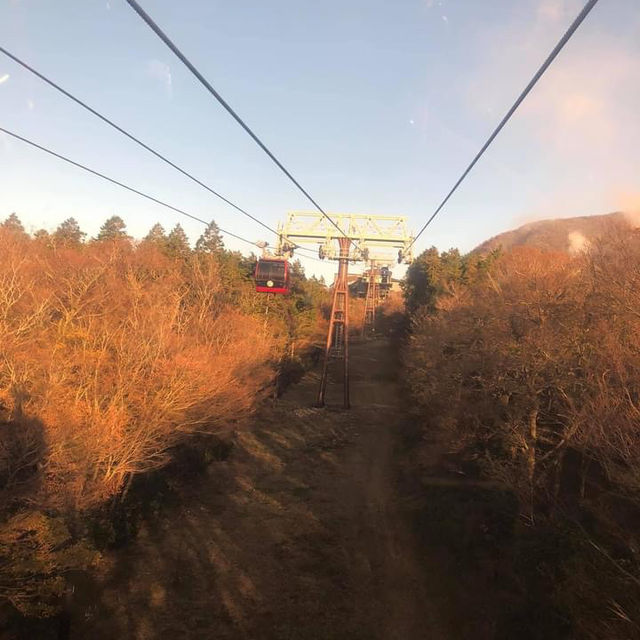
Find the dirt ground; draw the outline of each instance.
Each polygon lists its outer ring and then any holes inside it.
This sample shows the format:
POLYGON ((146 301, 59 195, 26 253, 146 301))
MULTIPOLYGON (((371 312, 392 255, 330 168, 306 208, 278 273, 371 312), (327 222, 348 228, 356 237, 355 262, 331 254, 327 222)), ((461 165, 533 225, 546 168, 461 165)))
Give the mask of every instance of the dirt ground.
POLYGON ((458 603, 452 594, 464 577, 452 575, 435 550, 429 551, 416 528, 416 495, 402 479, 403 443, 414 428, 397 381, 398 365, 393 344, 384 338, 352 344, 352 410, 341 411, 341 386, 330 384, 327 409, 312 408, 318 381, 318 372, 311 372, 276 403, 260 411, 252 427, 236 434, 233 450, 225 461, 212 463, 204 475, 175 489, 179 498, 143 523, 134 542, 106 557, 99 585, 75 590, 71 639, 133 639, 178 638, 276 640, 353 639, 410 640, 490 636, 484 633, 472 634, 459 619, 458 603))

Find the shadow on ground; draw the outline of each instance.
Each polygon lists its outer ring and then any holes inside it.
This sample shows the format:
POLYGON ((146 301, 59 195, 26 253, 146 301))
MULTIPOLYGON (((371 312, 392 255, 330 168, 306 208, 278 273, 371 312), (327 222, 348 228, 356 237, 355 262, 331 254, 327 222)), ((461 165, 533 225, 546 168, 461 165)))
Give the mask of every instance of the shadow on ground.
MULTIPOLYGON (((225 461, 212 464, 201 478, 173 486, 170 504, 148 509, 133 543, 108 554, 97 578, 76 586, 70 638, 112 639, 197 638, 269 640, 360 639, 418 639, 493 638, 491 626, 477 624, 492 612, 484 609, 486 598, 471 606, 463 594, 488 587, 486 567, 465 576, 465 568, 437 536, 459 535, 440 527, 438 511, 445 505, 449 486, 424 488, 401 468, 415 424, 403 406, 393 345, 384 339, 354 344, 352 352, 352 411, 344 412, 335 407, 313 409, 318 374, 311 372, 275 405, 259 412, 251 429, 236 434, 232 453, 225 461)), ((329 401, 340 402, 340 389, 329 387, 329 401)))

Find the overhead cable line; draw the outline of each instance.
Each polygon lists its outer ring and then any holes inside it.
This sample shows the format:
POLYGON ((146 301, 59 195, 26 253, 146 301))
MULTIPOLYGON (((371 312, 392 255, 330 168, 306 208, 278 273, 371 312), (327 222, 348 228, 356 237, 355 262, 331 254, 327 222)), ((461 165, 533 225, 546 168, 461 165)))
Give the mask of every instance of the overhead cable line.
MULTIPOLYGON (((280 235, 277 231, 230 200, 188 172, 159 152, 152 148, 80 99, 75 96, 49 78, 32 67, 26 62, 4 48, 0 45, 0 51, 15 62, 80 106, 140 146, 208 191, 239 212, 279 237, 280 235)), ((303 247, 296 248, 312 251, 303 247)))
MULTIPOLYGON (((289 179, 305 196, 324 217, 340 232, 343 237, 348 237, 345 233, 320 206, 317 202, 301 185, 262 141, 198 70, 187 58, 150 16, 135 0, 127 0, 128 3, 144 21, 214 97, 254 141, 289 179)), ((354 242, 350 240, 351 244, 357 248, 354 242)))
MULTIPOLYGON (((97 171, 81 163, 75 161, 54 151, 5 128, 0 127, 0 132, 4 133, 29 145, 70 164, 120 187, 196 221, 208 226, 210 223, 203 219, 141 191, 97 171)), ((257 247, 258 245, 254 242, 218 226, 218 230, 227 235, 243 242, 257 247)), ((318 259, 311 256, 301 255, 300 258, 313 260, 320 262, 318 259)))
POLYGON ((509 120, 569 40, 599 0, 589 0, 541 66, 496 128, 458 180, 434 212, 420 230, 413 240, 410 246, 414 244, 443 208, 450 198, 509 120))
MULTIPOLYGON (((210 223, 181 209, 156 198, 146 193, 125 184, 117 180, 99 172, 81 163, 77 162, 41 145, 0 126, 0 131, 31 146, 47 153, 55 157, 118 186, 163 206, 189 218, 207 225, 211 224, 210 223)), ((219 227, 220 231, 232 237, 256 247, 256 243, 219 227)))

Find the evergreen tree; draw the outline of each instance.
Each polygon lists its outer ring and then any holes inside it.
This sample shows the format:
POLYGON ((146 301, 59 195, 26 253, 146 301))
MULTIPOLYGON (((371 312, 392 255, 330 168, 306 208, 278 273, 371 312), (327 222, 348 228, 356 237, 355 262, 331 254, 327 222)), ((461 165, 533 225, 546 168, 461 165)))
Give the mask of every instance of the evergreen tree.
POLYGON ((299 259, 297 259, 290 262, 291 277, 301 280, 306 280, 306 276, 305 273, 304 268, 299 259))
POLYGON ((176 257, 186 257, 191 251, 188 238, 181 225, 177 224, 167 236, 166 245, 169 255, 176 257))
POLYGON ((411 314, 421 307, 433 314, 436 310, 438 300, 445 296, 452 296, 462 286, 469 286, 485 276, 490 266, 500 255, 499 249, 485 256, 470 254, 463 257, 456 248, 439 254, 435 247, 431 247, 416 258, 408 268, 403 287, 407 309, 411 314))
POLYGON ((130 236, 126 232, 126 225, 120 216, 112 216, 102 225, 96 239, 98 241, 111 241, 121 239, 130 239, 130 236))
POLYGON ((208 253, 213 254, 221 252, 224 248, 223 240, 219 228, 215 222, 216 221, 211 221, 204 232, 197 241, 195 247, 196 252, 201 253, 208 253))
POLYGON ((167 236, 163 227, 160 223, 156 223, 150 230, 143 240, 143 242, 150 243, 162 248, 165 248, 167 245, 167 236))
POLYGON ((434 312, 440 288, 442 266, 437 248, 431 247, 416 258, 409 267, 403 285, 405 300, 408 312, 412 313, 422 306, 426 306, 430 312, 434 312))
POLYGON ((33 233, 33 237, 34 241, 46 247, 51 248, 54 246, 54 241, 53 234, 50 234, 46 229, 42 228, 33 233))
POLYGON ((27 235, 23 226, 20 220, 15 212, 14 212, 0 224, 0 228, 5 229, 17 235, 23 236, 27 235))
POLYGON ((81 244, 84 240, 86 233, 81 230, 79 225, 75 218, 71 217, 62 222, 57 228, 53 234, 53 239, 55 244, 61 246, 75 247, 81 244))

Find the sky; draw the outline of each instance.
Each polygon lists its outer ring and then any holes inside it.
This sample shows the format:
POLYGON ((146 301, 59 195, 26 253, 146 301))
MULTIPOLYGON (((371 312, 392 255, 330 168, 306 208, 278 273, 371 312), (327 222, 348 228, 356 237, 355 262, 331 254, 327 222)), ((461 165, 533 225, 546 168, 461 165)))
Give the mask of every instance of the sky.
MULTIPOLYGON (((582 7, 584 0, 324 0, 219 1, 201 0, 140 0, 141 4, 326 211, 404 215, 415 232, 432 213, 582 7)), ((640 206, 640 5, 636 0, 601 0, 483 158, 416 245, 417 252, 427 247, 470 249, 495 234, 537 219, 603 213, 640 206)), ((123 0, 0 0, 0 44, 272 227, 290 210, 311 209, 306 200, 123 0)), ((267 232, 105 125, 0 53, 0 125, 106 174, 249 239, 273 241, 267 232)), ((133 237, 142 237, 156 221, 169 230, 179 221, 194 242, 203 226, 0 134, 0 220, 15 210, 28 230, 52 229, 72 215, 91 236, 110 215, 121 215, 133 237)), ((334 268, 303 259, 307 272, 328 275, 334 268)), ((247 251, 247 246, 227 237, 227 247, 247 251)))

